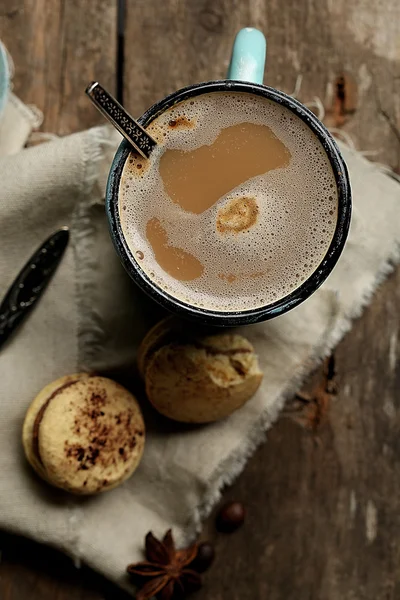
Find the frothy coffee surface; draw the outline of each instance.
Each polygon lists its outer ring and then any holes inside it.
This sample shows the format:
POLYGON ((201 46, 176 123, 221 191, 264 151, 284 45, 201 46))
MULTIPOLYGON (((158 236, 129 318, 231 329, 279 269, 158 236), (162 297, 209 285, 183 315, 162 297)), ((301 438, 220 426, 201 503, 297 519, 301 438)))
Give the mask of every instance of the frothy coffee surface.
POLYGON ((270 304, 298 288, 318 266, 326 254, 336 228, 338 196, 334 175, 328 158, 320 142, 304 122, 286 108, 261 97, 238 93, 208 93, 180 103, 157 117, 147 128, 158 144, 148 161, 132 152, 124 167, 120 185, 119 212, 123 233, 136 261, 152 280, 169 294, 189 304, 217 311, 243 311, 270 304))

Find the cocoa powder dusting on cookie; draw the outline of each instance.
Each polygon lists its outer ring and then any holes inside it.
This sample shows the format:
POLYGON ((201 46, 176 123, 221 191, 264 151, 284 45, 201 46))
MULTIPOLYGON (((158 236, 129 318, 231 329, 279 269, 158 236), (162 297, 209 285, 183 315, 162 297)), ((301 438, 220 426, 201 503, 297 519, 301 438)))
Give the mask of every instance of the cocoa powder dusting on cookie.
MULTIPOLYGON (((129 408, 114 415, 109 408, 110 404, 106 389, 97 387, 93 381, 86 397, 80 406, 76 408, 77 412, 73 432, 82 439, 81 443, 76 444, 66 440, 64 446, 65 455, 69 462, 75 463, 75 471, 88 470, 100 464, 105 469, 116 465, 118 460, 128 461, 136 445, 136 429, 131 425, 133 418, 133 410, 129 408)), ((141 430, 140 435, 144 435, 141 430)))

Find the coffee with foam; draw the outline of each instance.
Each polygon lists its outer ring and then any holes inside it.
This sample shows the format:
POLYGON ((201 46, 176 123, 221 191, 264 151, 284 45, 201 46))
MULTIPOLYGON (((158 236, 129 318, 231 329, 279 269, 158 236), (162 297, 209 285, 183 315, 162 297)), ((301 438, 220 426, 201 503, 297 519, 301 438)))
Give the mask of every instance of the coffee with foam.
POLYGON ((135 260, 153 282, 172 296, 191 305, 222 312, 244 311, 267 305, 286 296, 300 286, 316 269, 326 254, 334 234, 337 220, 338 196, 334 173, 322 144, 308 126, 290 110, 270 100, 252 94, 215 92, 203 94, 177 104, 157 117, 146 129, 159 143, 148 160, 131 153, 123 169, 119 192, 119 213, 123 234, 135 260))

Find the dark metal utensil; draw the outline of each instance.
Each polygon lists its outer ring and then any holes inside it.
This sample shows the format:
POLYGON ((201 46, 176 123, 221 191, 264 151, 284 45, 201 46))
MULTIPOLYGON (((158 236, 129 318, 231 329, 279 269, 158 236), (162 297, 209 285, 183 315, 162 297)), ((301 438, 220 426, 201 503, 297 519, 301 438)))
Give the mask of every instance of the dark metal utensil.
POLYGON ((0 348, 29 313, 44 291, 60 262, 67 246, 69 238, 69 232, 67 228, 63 228, 50 236, 35 252, 22 269, 14 281, 0 305, 0 348))
POLYGON ((137 121, 130 116, 118 101, 97 82, 94 82, 86 88, 86 93, 98 109, 127 140, 139 154, 145 158, 149 158, 152 149, 156 146, 156 142, 137 121))

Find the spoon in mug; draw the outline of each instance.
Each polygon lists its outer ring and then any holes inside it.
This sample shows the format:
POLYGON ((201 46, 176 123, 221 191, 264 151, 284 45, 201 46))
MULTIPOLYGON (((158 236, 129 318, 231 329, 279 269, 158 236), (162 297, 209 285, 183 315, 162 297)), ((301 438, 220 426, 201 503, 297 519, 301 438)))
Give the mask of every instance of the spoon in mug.
POLYGON ((103 115, 125 138, 142 157, 149 158, 151 152, 157 143, 136 120, 128 114, 119 102, 97 82, 93 82, 86 88, 86 93, 92 101, 96 107, 103 115))

